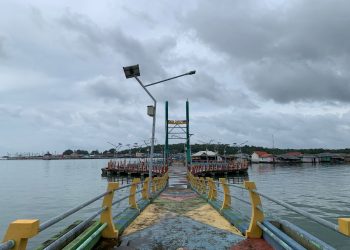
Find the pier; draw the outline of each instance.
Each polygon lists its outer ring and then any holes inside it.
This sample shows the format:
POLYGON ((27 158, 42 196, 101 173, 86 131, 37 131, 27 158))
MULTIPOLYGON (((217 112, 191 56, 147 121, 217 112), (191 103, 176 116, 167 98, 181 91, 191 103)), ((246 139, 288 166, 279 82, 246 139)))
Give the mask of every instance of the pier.
MULTIPOLYGON (((120 175, 121 176, 148 176, 149 174, 149 165, 147 162, 131 163, 122 162, 118 162, 114 160, 110 160, 107 165, 107 167, 101 169, 102 173, 101 175, 104 176, 112 176, 112 175, 116 176, 120 175)), ((161 176, 165 174, 168 170, 168 166, 164 166, 163 164, 154 164, 152 167, 152 175, 155 176, 161 176)))
POLYGON ((282 218, 274 219, 266 213, 261 200, 267 199, 285 208, 304 216, 306 220, 311 220, 324 227, 350 237, 350 218, 338 218, 338 224, 327 221, 259 191, 254 182, 246 181, 242 184, 229 184, 224 177, 217 180, 195 176, 183 165, 176 163, 165 173, 159 177, 153 177, 149 196, 148 187, 149 177, 142 182, 139 178, 134 178, 131 183, 121 186, 116 182, 108 183, 107 191, 45 222, 41 222, 37 219, 16 220, 10 224, 0 246, 0 250, 19 249, 24 250, 31 238, 82 209, 103 198, 101 208, 91 214, 91 216, 69 225, 36 248, 41 249, 174 249, 181 248, 194 249, 335 249, 305 230, 282 218), (243 204, 249 207, 250 212, 248 216, 241 212, 243 204), (128 206, 115 212, 122 201, 128 201, 128 206))

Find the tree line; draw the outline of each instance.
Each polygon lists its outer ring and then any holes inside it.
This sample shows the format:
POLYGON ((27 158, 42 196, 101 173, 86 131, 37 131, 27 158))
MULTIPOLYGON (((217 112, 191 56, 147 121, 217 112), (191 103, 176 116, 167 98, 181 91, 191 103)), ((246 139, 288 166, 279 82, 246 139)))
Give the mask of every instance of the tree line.
MULTIPOLYGON (((326 149, 322 148, 306 149, 293 149, 289 148, 287 149, 273 148, 254 146, 245 145, 241 147, 234 146, 230 145, 220 144, 209 144, 211 145, 203 144, 191 144, 191 152, 194 153, 199 151, 203 151, 207 150, 211 151, 215 151, 222 155, 225 154, 234 154, 240 151, 247 154, 251 154, 255 151, 265 151, 269 153, 277 155, 282 154, 289 152, 293 152, 297 151, 306 154, 315 154, 327 152, 334 153, 350 153, 350 148, 340 149, 326 149)), ((90 151, 78 149, 79 150, 74 150, 68 149, 63 152, 63 155, 70 155, 74 154, 83 155, 107 155, 116 154, 116 148, 112 148, 103 151, 95 150, 90 151)), ((140 147, 129 149, 125 149, 118 151, 118 154, 135 154, 136 152, 145 153, 149 153, 151 147, 140 147)), ((185 153, 185 144, 181 143, 169 145, 170 154, 185 153)), ((164 144, 157 144, 154 149, 155 153, 159 153, 162 154, 164 150, 164 144)))

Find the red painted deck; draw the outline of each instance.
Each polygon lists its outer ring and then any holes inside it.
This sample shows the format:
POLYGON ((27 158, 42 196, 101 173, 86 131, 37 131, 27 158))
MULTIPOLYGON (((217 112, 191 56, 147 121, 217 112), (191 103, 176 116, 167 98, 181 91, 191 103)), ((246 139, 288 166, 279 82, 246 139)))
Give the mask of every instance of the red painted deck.
POLYGON ((273 249, 267 242, 262 239, 247 239, 243 241, 242 241, 235 245, 231 247, 231 250, 273 250, 273 249))

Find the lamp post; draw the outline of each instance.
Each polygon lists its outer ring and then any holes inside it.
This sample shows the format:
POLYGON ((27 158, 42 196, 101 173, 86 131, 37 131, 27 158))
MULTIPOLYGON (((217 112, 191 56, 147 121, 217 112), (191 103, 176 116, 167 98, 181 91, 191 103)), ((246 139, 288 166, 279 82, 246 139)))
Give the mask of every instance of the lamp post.
POLYGON ((149 198, 151 195, 152 171, 153 167, 154 141, 155 137, 156 110, 156 106, 157 102, 156 100, 148 90, 147 87, 167 81, 184 76, 189 75, 193 75, 197 71, 191 71, 187 73, 176 76, 152 83, 145 85, 142 82, 138 77, 140 76, 140 71, 138 63, 137 65, 128 66, 123 68, 125 75, 126 78, 135 78, 141 86, 153 101, 155 105, 151 106, 147 106, 147 114, 152 117, 153 117, 152 129, 151 148, 150 163, 149 170, 149 181, 148 192, 149 198))
POLYGON ((229 144, 224 144, 224 153, 225 165, 227 163, 226 154, 226 148, 228 145, 229 144))
POLYGON ((129 165, 131 161, 131 145, 130 144, 126 144, 126 145, 129 149, 129 156, 128 154, 129 161, 129 165))
POLYGON ((106 142, 109 144, 113 146, 114 148, 115 146, 115 152, 114 155, 116 159, 117 157, 117 153, 118 149, 122 146, 122 143, 118 143, 118 146, 110 142, 106 142))
POLYGON ((247 143, 249 141, 247 140, 239 144, 235 143, 233 143, 234 148, 235 147, 238 147, 238 151, 237 151, 239 154, 239 161, 241 162, 242 153, 241 150, 241 146, 247 143))

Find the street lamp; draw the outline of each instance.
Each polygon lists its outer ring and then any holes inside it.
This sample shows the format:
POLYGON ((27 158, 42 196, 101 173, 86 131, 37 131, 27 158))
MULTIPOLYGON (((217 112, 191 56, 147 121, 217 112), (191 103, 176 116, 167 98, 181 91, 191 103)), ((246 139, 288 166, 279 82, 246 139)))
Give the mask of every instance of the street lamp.
POLYGON ((247 140, 239 144, 235 143, 233 143, 234 148, 235 147, 238 147, 239 159, 241 163, 242 154, 241 150, 241 146, 247 143, 249 141, 247 140))
POLYGON ((131 161, 131 145, 130 144, 126 144, 126 145, 129 149, 129 158, 128 156, 129 160, 129 165, 131 161))
POLYGON ((114 153, 115 157, 116 159, 117 157, 117 153, 118 149, 122 146, 122 143, 118 143, 118 146, 110 142, 106 142, 109 144, 113 146, 114 148, 115 146, 115 155, 114 153))
POLYGON ((156 112, 156 107, 157 101, 147 89, 147 87, 160 83, 167 81, 184 76, 189 75, 193 75, 197 71, 191 71, 187 73, 183 74, 173 77, 165 79, 160 81, 145 85, 142 82, 138 77, 140 76, 140 71, 138 63, 137 65, 128 66, 123 68, 125 75, 126 78, 135 78, 141 86, 153 101, 155 105, 151 106, 147 106, 147 114, 153 118, 152 130, 151 147, 150 163, 149 170, 149 179, 148 194, 150 198, 151 192, 152 174, 153 164, 154 144, 155 134, 156 112))

